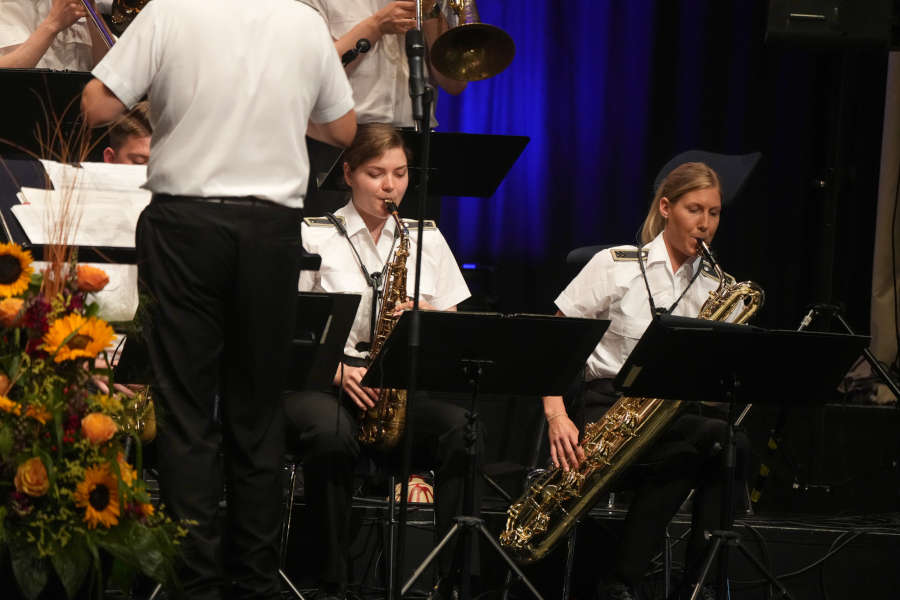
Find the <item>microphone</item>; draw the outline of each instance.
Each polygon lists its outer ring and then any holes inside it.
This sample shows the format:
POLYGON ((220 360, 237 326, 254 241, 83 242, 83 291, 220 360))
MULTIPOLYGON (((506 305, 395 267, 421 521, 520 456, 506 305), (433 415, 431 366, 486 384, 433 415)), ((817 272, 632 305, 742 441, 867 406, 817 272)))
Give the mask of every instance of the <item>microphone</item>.
POLYGON ((355 48, 352 48, 343 54, 341 57, 342 66, 346 67, 356 59, 359 54, 368 52, 371 48, 371 44, 369 40, 364 38, 357 41, 355 48))
POLYGON ((406 51, 409 64, 409 83, 413 117, 414 121, 422 124, 425 120, 423 98, 425 91, 424 61, 425 53, 425 46, 422 31, 418 29, 412 29, 406 32, 406 51))

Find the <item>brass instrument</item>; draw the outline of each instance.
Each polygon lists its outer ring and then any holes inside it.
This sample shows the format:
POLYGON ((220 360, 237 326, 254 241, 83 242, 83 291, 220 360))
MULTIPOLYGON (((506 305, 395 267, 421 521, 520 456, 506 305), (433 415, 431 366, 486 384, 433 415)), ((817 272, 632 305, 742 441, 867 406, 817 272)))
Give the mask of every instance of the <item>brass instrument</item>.
MULTIPOLYGON (((150 0, 113 0, 112 6, 111 17, 112 29, 117 36, 121 36, 126 28, 143 8, 150 0)), ((88 15, 100 33, 107 47, 111 48, 115 41, 112 36, 112 33, 101 16, 95 11, 89 0, 82 0, 82 4, 88 12, 88 15)))
POLYGON ((117 35, 121 35, 139 13, 150 0, 113 0, 111 15, 111 21, 113 29, 117 35))
POLYGON ((497 75, 509 66, 515 54, 515 45, 511 37, 502 29, 480 22, 475 0, 448 0, 447 5, 454 12, 455 27, 451 22, 451 28, 439 36, 430 49, 431 62, 438 71, 449 78, 462 81, 477 81, 497 75))
MULTIPOLYGON (((567 472, 558 467, 548 470, 533 482, 523 496, 510 506, 506 526, 500 537, 500 544, 521 563, 532 563, 543 558, 565 537, 581 516, 591 509, 601 495, 659 436, 678 413, 682 402, 640 397, 622 397, 597 421, 586 425, 582 442, 585 458, 578 467, 567 472)), ((755 282, 738 282, 720 268, 703 242, 698 240, 703 257, 712 264, 720 283, 701 307, 699 319, 726 320, 734 314, 731 322, 744 323, 758 311, 764 301, 764 292, 755 282)))
MULTIPOLYGON (((399 319, 394 313, 397 306, 407 300, 407 275, 406 262, 409 255, 409 230, 399 217, 398 210, 394 203, 388 201, 387 206, 396 222, 400 240, 394 258, 388 267, 384 285, 384 294, 375 329, 370 351, 369 366, 374 362, 388 337, 399 319)), ((406 390, 390 389, 381 389, 374 407, 362 412, 357 437, 359 442, 383 450, 391 449, 399 442, 405 429, 407 394, 406 390)))

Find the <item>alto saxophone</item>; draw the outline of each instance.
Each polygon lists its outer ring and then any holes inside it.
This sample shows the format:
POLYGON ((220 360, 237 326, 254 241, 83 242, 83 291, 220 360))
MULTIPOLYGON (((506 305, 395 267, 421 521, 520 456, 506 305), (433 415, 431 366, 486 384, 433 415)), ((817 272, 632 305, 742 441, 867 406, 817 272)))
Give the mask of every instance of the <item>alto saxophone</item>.
MULTIPOLYGON (((590 510, 602 494, 659 436, 678 413, 681 402, 641 397, 621 397, 598 421, 585 425, 582 443, 585 458, 576 469, 565 471, 558 467, 548 470, 538 478, 520 498, 509 507, 507 523, 500 537, 500 544, 521 563, 533 563, 543 558, 565 537, 581 516, 590 510)), ((724 273, 703 242, 698 240, 702 256, 713 265, 719 281, 718 290, 712 291, 700 310, 699 319, 724 320, 737 311, 732 323, 744 323, 757 312, 764 302, 764 292, 756 283, 749 281, 737 283, 733 277, 724 273)))
MULTIPOLYGON (((393 259, 387 269, 384 285, 384 294, 375 329, 369 356, 369 367, 375 360, 399 318, 395 313, 396 307, 407 300, 407 273, 406 262, 409 255, 409 230, 399 217, 397 206, 393 202, 387 202, 387 206, 396 222, 400 240, 393 259)), ((378 399, 373 407, 362 411, 357 438, 361 444, 369 445, 381 450, 388 450, 397 445, 405 429, 407 398, 407 390, 391 389, 380 389, 378 399)))

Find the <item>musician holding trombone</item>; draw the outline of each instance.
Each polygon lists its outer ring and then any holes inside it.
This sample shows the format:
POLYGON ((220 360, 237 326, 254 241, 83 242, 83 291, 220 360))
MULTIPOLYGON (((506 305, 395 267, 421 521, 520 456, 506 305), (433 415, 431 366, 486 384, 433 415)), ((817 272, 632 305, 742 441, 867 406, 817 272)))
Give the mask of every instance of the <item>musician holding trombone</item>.
MULTIPOLYGON (((41 68, 63 70, 89 71, 105 54, 108 48, 96 26, 90 24, 85 19, 89 12, 82 0, 0 0, 0 68, 41 68)), ((88 0, 92 7, 94 0, 88 0)))
MULTIPOLYGON (((370 46, 369 51, 359 53, 347 66, 347 74, 354 92, 355 108, 360 123, 376 122, 391 123, 398 127, 410 127, 414 126, 409 93, 409 72, 403 34, 416 27, 416 1, 408 0, 395 1, 377 0, 302 0, 318 11, 325 20, 340 56, 353 49, 360 40, 366 40, 370 46)), ((422 0, 423 16, 422 29, 429 51, 434 41, 450 27, 440 9, 440 3, 433 0, 422 0)), ((451 95, 459 95, 465 88, 467 83, 444 76, 430 65, 430 51, 426 67, 426 76, 451 95)), ((432 127, 436 124, 432 112, 432 127)))

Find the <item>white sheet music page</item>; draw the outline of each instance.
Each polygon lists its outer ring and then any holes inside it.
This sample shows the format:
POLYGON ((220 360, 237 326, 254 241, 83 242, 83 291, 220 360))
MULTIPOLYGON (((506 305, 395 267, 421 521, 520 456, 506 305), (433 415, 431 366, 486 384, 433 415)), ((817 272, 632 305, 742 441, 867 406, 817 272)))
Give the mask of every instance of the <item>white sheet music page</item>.
MULTIPOLYGON (((66 201, 70 203, 77 226, 69 243, 80 246, 133 248, 137 220, 144 207, 150 202, 151 193, 140 188, 146 180, 146 166, 99 163, 84 163, 79 167, 42 159, 43 166, 55 190, 22 187, 18 195, 21 204, 12 207, 12 212, 21 224, 31 243, 40 245, 50 243, 50 225, 66 201)), ((101 308, 100 317, 113 321, 126 321, 133 318, 138 304, 136 265, 102 264, 88 263, 105 270, 111 282, 95 295, 101 308)))

